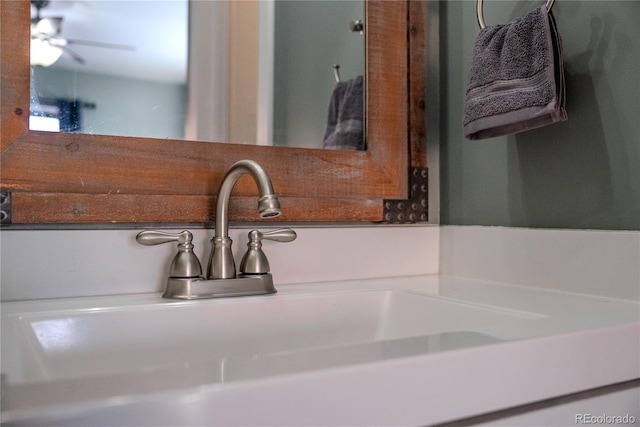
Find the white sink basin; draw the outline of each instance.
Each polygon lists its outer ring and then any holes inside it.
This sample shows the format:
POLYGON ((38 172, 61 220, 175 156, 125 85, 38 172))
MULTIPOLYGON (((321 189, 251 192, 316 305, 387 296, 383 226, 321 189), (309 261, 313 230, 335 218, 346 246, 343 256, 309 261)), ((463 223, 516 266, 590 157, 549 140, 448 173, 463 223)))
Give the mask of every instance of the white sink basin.
POLYGON ((185 302, 167 302, 155 296, 149 304, 139 305, 42 311, 34 313, 6 313, 3 322, 3 340, 16 333, 16 345, 21 354, 19 365, 11 368, 3 362, 3 372, 23 382, 43 381, 109 373, 182 366, 186 363, 221 361, 238 356, 256 357, 276 353, 281 355, 302 350, 324 349, 452 332, 485 332, 493 325, 528 317, 495 309, 396 290, 370 291, 288 296, 280 295, 250 298, 185 302))
MULTIPOLYGON (((342 393, 361 396, 365 411, 354 406, 352 416, 366 425, 384 415, 389 422, 434 414, 419 398, 408 413, 408 396, 440 395, 445 391, 454 397, 468 389, 467 382, 476 380, 476 387, 498 381, 503 385, 513 378, 516 389, 522 360, 534 354, 572 355, 556 347, 600 339, 586 333, 637 321, 637 305, 462 280, 420 277, 284 286, 275 295, 194 301, 164 301, 159 294, 114 296, 2 303, 1 318, 2 420, 10 425, 64 425, 83 423, 92 425, 185 423, 186 416, 197 426, 215 421, 222 425, 262 423, 299 425, 313 413, 317 422, 335 410, 315 412, 319 400, 344 412, 342 393), (387 407, 376 399, 388 400, 402 387, 401 404, 387 407), (298 404, 274 411, 272 406, 294 401, 298 404), (570 337, 559 341, 554 338, 560 334, 570 337), (456 382, 464 377, 464 386, 456 382), (247 412, 247 398, 252 408, 247 412)), ((620 334, 620 343, 627 343, 635 331, 631 325, 620 334)), ((567 369, 566 361, 560 360, 544 369, 567 369)))
POLYGON ((163 300, 157 295, 8 304, 2 310, 2 372, 9 391, 9 407, 17 408, 40 403, 45 404, 241 380, 362 363, 492 343, 509 337, 490 335, 496 326, 531 321, 531 315, 401 290, 365 290, 348 292, 327 292, 310 295, 281 293, 267 296, 179 302, 163 300), (65 384, 73 386, 63 393, 48 393, 36 402, 33 391, 42 389, 42 383, 53 387, 65 384))

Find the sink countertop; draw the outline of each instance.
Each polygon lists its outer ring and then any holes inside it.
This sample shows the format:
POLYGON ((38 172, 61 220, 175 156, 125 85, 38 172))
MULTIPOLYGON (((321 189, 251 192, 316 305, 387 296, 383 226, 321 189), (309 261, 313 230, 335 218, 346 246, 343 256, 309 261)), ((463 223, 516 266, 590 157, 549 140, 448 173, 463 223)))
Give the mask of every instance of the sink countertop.
MULTIPOLYGON (((274 296, 178 302, 163 300, 156 294, 145 294, 11 302, 2 304, 3 329, 14 320, 50 313, 63 313, 89 309, 96 313, 167 305, 175 307, 203 304, 233 308, 257 298, 278 298, 282 301, 313 295, 345 295, 349 304, 365 303, 362 292, 397 290, 416 299, 427 295, 434 310, 441 306, 451 314, 457 306, 486 313, 487 324, 479 325, 476 333, 464 328, 454 332, 436 333, 425 326, 413 335, 391 335, 373 342, 347 342, 338 358, 332 347, 313 349, 313 360, 322 360, 325 365, 305 365, 306 351, 273 354, 260 362, 285 366, 253 377, 246 373, 253 368, 250 356, 240 364, 237 378, 204 378, 200 370, 191 370, 197 377, 192 381, 166 386, 171 371, 164 371, 165 384, 150 389, 112 396, 107 392, 93 399, 47 402, 58 386, 103 384, 93 378, 80 378, 71 383, 36 378, 16 385, 14 394, 7 378, 3 378, 3 421, 10 425, 64 425, 80 419, 93 425, 133 424, 194 425, 208 423, 227 425, 423 425, 450 421, 603 386, 640 378, 640 303, 544 290, 462 278, 431 275, 280 286, 274 296), (19 396, 21 390, 33 396, 42 393, 39 404, 13 407, 9 400, 19 396), (369 353, 384 354, 378 357, 369 357, 369 353)), ((5 338, 3 330, 3 360, 10 355, 5 338)), ((106 375, 100 381, 123 381, 116 375, 106 375)), ((237 360, 226 359, 230 373, 237 360)))

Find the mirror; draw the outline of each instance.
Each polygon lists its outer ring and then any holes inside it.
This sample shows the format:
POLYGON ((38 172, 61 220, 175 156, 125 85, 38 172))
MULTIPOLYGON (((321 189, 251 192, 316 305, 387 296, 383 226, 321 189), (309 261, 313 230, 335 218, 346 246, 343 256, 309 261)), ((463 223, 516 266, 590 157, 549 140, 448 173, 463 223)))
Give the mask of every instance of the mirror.
POLYGON ((178 139, 317 148, 364 149, 362 78, 364 74, 364 38, 356 28, 350 29, 350 21, 364 19, 364 2, 267 0, 206 2, 181 0, 164 0, 157 2, 134 0, 120 1, 32 0, 32 63, 43 64, 40 55, 55 51, 62 55, 50 66, 32 65, 30 129, 62 131, 119 136, 178 139), (344 81, 336 84, 336 75, 344 81))
MULTIPOLYGON (((423 2, 384 0, 367 0, 365 10, 366 82, 365 89, 366 105, 365 130, 367 137, 367 151, 327 150, 124 137, 87 134, 43 132, 28 130, 28 114, 30 102, 29 25, 29 1, 0 1, 1 23, 1 146, 0 182, 2 191, 11 193, 11 222, 17 224, 210 223, 214 218, 216 193, 223 174, 236 161, 244 158, 257 160, 269 173, 282 205, 283 215, 268 222, 378 222, 384 220, 383 203, 384 199, 406 199, 408 195, 408 171, 413 162, 415 141, 408 136, 415 133, 411 123, 424 123, 424 117, 414 121, 414 113, 420 116, 425 101, 423 91, 416 84, 424 74, 424 43, 414 38, 414 34, 423 34, 424 16, 418 17, 408 30, 413 8, 421 6, 423 2)), ((230 217, 235 221, 257 221, 255 185, 248 179, 240 179, 235 187, 230 208, 230 217)))

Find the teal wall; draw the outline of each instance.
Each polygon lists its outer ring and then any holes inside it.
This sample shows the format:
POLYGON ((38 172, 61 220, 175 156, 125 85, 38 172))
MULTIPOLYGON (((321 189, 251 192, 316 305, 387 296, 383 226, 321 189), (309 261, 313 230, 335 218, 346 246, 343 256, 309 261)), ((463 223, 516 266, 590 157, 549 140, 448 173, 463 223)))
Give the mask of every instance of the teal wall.
MULTIPOLYGON (((625 230, 640 230, 640 1, 556 1, 553 10, 563 40, 569 121, 520 134, 478 141, 468 141, 463 137, 462 119, 468 70, 470 66, 473 44, 478 32, 474 0, 440 2, 440 30, 441 202, 441 220, 442 224, 625 230)), ((485 0, 484 17, 488 25, 508 22, 541 5, 542 1, 497 1, 485 0)))
POLYGON ((96 109, 82 109, 82 133, 158 138, 165 139, 184 139, 184 122, 185 88, 184 84, 149 81, 77 71, 51 67, 34 67, 34 78, 37 95, 42 98, 77 98, 86 103, 95 103, 96 109))
POLYGON ((312 148, 322 148, 329 104, 335 84, 332 65, 336 63, 340 65, 341 80, 345 81, 364 74, 364 56, 365 52, 364 37, 358 33, 352 33, 349 29, 350 21, 364 19, 364 3, 360 1, 277 1, 275 5, 274 104, 274 145, 312 148))

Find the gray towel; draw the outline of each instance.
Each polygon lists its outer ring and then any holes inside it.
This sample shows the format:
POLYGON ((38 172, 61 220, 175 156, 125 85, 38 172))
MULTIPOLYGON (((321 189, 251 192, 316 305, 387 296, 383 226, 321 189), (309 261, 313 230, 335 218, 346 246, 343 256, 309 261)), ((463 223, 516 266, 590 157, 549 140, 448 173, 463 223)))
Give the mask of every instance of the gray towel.
POLYGON ((488 26, 481 30, 476 40, 470 72, 464 115, 464 132, 467 139, 476 140, 521 132, 568 119, 565 108, 565 87, 561 41, 553 16, 543 6, 506 25, 488 26))
POLYGON ((329 107, 324 139, 322 148, 329 149, 354 150, 364 150, 365 146, 363 128, 364 108, 363 87, 363 77, 359 76, 344 82, 338 82, 333 91, 329 107))

